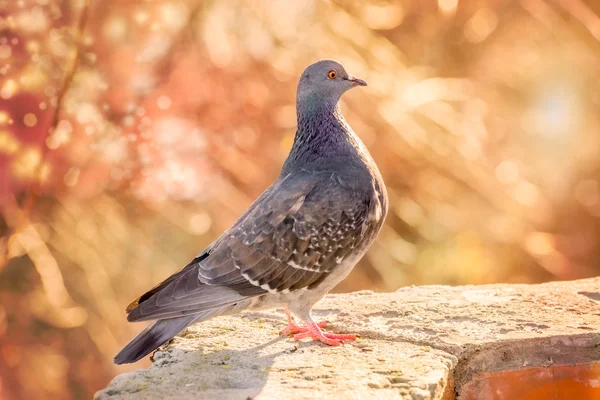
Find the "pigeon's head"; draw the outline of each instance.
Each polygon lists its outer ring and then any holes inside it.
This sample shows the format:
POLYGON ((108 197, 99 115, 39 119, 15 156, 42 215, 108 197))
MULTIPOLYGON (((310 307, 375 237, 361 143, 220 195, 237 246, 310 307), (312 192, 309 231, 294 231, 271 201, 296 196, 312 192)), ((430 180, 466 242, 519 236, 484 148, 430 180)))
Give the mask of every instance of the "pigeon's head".
POLYGON ((300 79, 297 92, 297 97, 299 102, 308 102, 312 103, 317 102, 337 103, 343 93, 352 88, 358 86, 367 86, 366 82, 347 73, 344 67, 338 62, 331 60, 322 60, 308 66, 303 73, 300 79))

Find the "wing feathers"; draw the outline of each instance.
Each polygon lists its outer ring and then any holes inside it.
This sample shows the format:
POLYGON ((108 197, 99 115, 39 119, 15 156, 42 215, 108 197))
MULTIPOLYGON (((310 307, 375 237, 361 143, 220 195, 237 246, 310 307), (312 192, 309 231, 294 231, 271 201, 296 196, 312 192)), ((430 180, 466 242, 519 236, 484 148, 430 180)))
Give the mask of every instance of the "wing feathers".
MULTIPOLYGON (((230 235, 218 244, 215 250, 235 260, 234 265, 249 282, 258 286, 266 287, 271 291, 298 290, 321 281, 335 269, 347 255, 351 248, 364 233, 370 202, 365 194, 349 190, 338 184, 330 184, 311 176, 300 184, 280 183, 277 191, 272 191, 267 197, 253 205, 253 209, 232 228, 230 235)), ((211 258, 202 262, 202 271, 214 268, 211 258)), ((223 283, 223 280, 213 281, 223 283)))
POLYGON ((170 279, 160 290, 154 293, 148 298, 129 311, 128 321, 135 321, 150 320, 160 318, 171 318, 189 314, 205 312, 217 307, 238 303, 250 297, 254 297, 266 293, 263 289, 253 285, 238 274, 235 279, 230 280, 229 285, 208 285, 200 281, 199 276, 200 265, 196 264, 174 279, 170 279))

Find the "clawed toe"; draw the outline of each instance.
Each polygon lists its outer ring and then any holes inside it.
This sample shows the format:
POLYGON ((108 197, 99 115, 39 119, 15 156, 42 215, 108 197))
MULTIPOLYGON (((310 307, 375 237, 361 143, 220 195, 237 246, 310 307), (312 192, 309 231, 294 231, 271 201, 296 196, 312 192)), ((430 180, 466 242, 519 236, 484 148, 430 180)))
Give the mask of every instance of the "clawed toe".
POLYGON ((331 323, 329 322, 331 321, 323 320, 325 321, 321 321, 317 323, 317 325, 319 328, 323 328, 331 323))
POLYGON ((352 334, 337 334, 329 332, 323 332, 323 335, 327 337, 327 338, 341 340, 356 340, 357 336, 358 335, 352 334))
POLYGON ((307 329, 296 325, 290 325, 284 329, 280 331, 279 336, 283 337, 299 333, 304 331, 307 329))

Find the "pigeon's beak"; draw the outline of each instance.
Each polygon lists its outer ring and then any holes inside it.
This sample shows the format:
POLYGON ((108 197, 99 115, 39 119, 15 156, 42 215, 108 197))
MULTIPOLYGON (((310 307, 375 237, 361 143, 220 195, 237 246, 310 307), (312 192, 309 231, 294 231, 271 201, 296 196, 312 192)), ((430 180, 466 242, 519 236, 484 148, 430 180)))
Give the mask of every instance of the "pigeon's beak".
POLYGON ((354 85, 363 86, 367 86, 367 82, 359 78, 350 75, 346 78, 345 79, 349 81, 354 85))

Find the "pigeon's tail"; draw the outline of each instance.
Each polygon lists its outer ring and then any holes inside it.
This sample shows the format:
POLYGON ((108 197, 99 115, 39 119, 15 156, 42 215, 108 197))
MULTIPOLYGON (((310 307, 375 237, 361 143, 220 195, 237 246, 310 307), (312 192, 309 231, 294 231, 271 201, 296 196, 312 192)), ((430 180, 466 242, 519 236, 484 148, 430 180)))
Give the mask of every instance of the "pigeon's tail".
POLYGON ((253 299, 246 300, 191 315, 157 320, 153 322, 140 333, 117 354, 114 359, 115 364, 133 363, 139 360, 158 348, 191 324, 209 319, 215 316, 229 314, 241 311, 252 304, 253 299))
POLYGON ((180 332, 197 319, 196 315, 187 316, 165 319, 155 321, 148 326, 129 343, 115 356, 114 361, 117 364, 133 363, 144 357, 165 343, 180 332))

